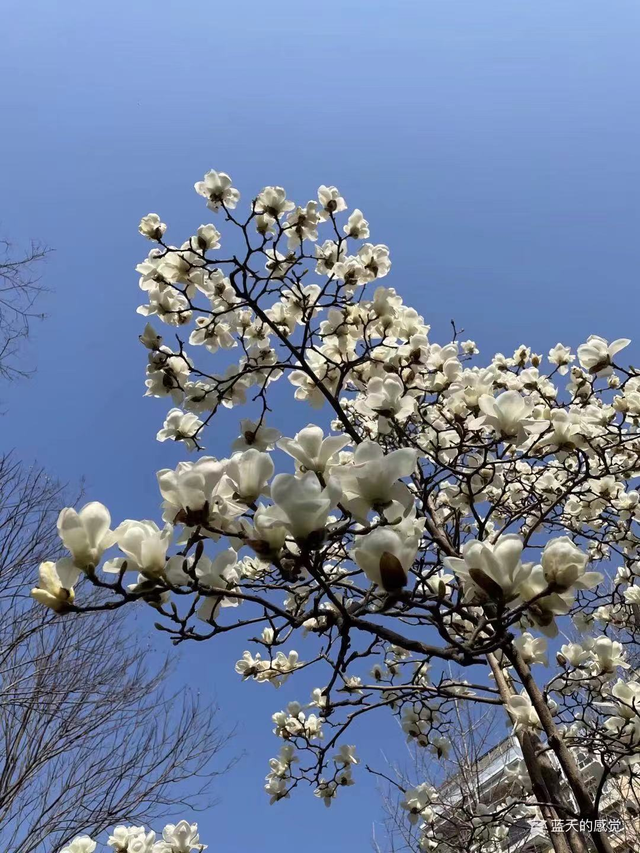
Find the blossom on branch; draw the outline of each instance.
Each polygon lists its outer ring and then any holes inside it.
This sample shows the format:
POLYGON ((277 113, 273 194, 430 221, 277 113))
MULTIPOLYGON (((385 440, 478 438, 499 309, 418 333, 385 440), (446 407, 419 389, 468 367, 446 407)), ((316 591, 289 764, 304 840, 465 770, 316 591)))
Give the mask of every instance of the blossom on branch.
MULTIPOLYGON (((143 826, 132 826, 118 825, 111 832, 106 843, 105 853, 117 853, 194 853, 202 853, 208 846, 200 842, 197 824, 182 820, 176 824, 167 824, 162 832, 161 837, 157 839, 155 831, 147 831, 143 826)), ((85 834, 77 837, 61 850, 60 853, 95 853, 97 846, 97 842, 85 834)))

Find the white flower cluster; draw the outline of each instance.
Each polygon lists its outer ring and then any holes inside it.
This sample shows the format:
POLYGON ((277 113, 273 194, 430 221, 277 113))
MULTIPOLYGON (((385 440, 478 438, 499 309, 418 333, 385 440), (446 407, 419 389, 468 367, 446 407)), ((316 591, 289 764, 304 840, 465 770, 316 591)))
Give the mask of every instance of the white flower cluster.
POLYGON ((256 681, 261 682, 269 681, 274 687, 280 687, 295 670, 301 665, 298 660, 298 653, 293 650, 287 655, 279 651, 272 660, 262 660, 259 653, 254 657, 249 651, 245 651, 242 658, 236 664, 236 672, 241 675, 243 679, 251 678, 256 681))
POLYGON ((568 537, 554 538, 547 542, 542 552, 540 564, 522 563, 520 558, 523 548, 523 541, 518 535, 507 534, 500 537, 494 545, 491 541, 469 540, 462 548, 462 558, 447 557, 443 563, 461 579, 466 598, 473 601, 495 600, 519 603, 526 606, 528 602, 536 602, 527 608, 527 620, 540 630, 553 636, 557 631, 555 616, 568 613, 578 590, 594 588, 603 580, 603 575, 597 572, 585 572, 588 556, 580 551, 568 537))
POLYGON ((318 785, 314 793, 320 800, 324 802, 325 806, 329 807, 336 794, 339 787, 349 786, 354 783, 352 775, 352 766, 360 762, 355 755, 355 746, 343 744, 339 749, 338 753, 334 754, 331 759, 333 767, 333 777, 328 780, 321 778, 318 785))
POLYGON ((640 683, 633 681, 625 682, 619 679, 611 690, 611 703, 610 708, 612 715, 606 721, 605 725, 607 729, 626 745, 637 748, 630 755, 625 757, 626 764, 634 764, 640 761, 640 752, 636 751, 640 744, 640 683))
MULTIPOLYGON (((191 853, 196 850, 200 853, 208 846, 200 842, 197 825, 183 820, 176 824, 167 824, 162 833, 161 838, 157 839, 155 831, 149 831, 140 826, 116 826, 110 834, 106 843, 110 849, 110 853, 191 853)), ((97 847, 97 842, 88 836, 84 835, 77 837, 61 850, 60 853, 94 853, 97 847)))

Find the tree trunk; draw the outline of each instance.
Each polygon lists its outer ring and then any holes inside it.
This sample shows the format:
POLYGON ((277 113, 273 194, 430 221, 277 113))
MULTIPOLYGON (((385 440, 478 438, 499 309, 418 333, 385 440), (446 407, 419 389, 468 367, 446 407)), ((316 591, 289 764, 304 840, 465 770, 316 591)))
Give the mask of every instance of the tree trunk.
MULTIPOLYGON (((581 818, 595 822, 597 818, 597 809, 585 784, 573 755, 560 736, 550 711, 530 669, 516 649, 512 647, 506 649, 505 653, 518 675, 537 713, 549 744, 556 756, 577 803, 581 818)), ((590 832, 590 836, 598 853, 614 853, 606 834, 595 829, 590 832)))
MULTIPOLYGON (((553 831, 554 822, 562 819, 563 814, 550 804, 554 801, 547 788, 538 755, 531 735, 525 732, 517 732, 516 736, 520 745, 531 783, 533 792, 539 804, 539 808, 546 825, 549 838, 555 853, 583 853, 583 851, 574 849, 569 845, 569 840, 565 835, 553 831)), ((501 698, 505 704, 514 693, 507 680, 497 660, 493 654, 488 654, 487 658, 496 682, 501 698)))

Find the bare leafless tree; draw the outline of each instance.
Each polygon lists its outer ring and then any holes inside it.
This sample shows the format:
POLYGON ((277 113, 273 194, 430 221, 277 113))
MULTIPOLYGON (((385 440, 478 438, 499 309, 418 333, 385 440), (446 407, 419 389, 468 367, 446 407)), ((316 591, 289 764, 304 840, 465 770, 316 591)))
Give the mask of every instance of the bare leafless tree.
POLYGON ((143 822, 188 806, 189 811, 212 804, 210 779, 223 769, 211 767, 227 736, 219 731, 214 710, 186 691, 175 695, 166 690, 167 663, 154 657, 126 625, 119 612, 107 611, 99 618, 55 618, 32 604, 28 592, 41 561, 56 553, 55 519, 64 490, 39 467, 27 468, 9 455, 0 459, 0 833, 6 853, 51 853, 80 831, 99 832, 118 821, 143 822))
MULTIPOLYGON (((448 853, 467 853, 471 845, 469 828, 465 823, 465 811, 474 814, 478 805, 487 800, 487 788, 482 777, 490 761, 501 763, 501 756, 511 747, 512 739, 503 740, 507 733, 502 719, 492 711, 486 711, 466 703, 455 703, 453 725, 457 736, 452 738, 450 753, 442 756, 437 763, 420 747, 409 747, 409 761, 402 765, 395 763, 389 768, 389 774, 373 773, 379 778, 384 814, 382 823, 384 838, 375 837, 373 846, 377 853, 406 851, 421 853, 418 823, 407 822, 407 810, 400 805, 405 801, 405 792, 420 785, 429 785, 437 795, 435 799, 437 812, 442 818, 440 825, 441 844, 448 853)), ((505 781, 501 773, 499 781, 505 781)))
POLYGON ((28 336, 31 321, 36 318, 41 319, 43 315, 34 308, 36 302, 45 289, 41 283, 38 273, 38 268, 50 251, 46 246, 32 241, 27 249, 16 251, 9 241, 3 238, 0 242, 0 378, 12 379, 26 375, 29 372, 15 361, 21 344, 28 336))

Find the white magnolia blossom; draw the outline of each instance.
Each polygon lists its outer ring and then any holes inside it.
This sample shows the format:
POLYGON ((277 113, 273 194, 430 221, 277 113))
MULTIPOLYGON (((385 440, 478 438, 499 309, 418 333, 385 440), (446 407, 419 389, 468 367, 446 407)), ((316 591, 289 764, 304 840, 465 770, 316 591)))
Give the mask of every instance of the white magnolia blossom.
POLYGON ((407 811, 410 823, 414 825, 421 819, 430 821, 435 815, 431 805, 437 798, 437 790, 427 783, 423 783, 415 788, 408 789, 404 793, 404 798, 400 801, 400 806, 407 811))
POLYGON ((343 494, 342 504, 347 507, 356 519, 365 523, 371 510, 382 510, 389 521, 397 520, 407 514, 413 501, 410 491, 401 480, 411 475, 417 464, 417 452, 409 448, 402 448, 386 454, 380 446, 372 441, 366 440, 358 444, 350 464, 333 468, 331 473, 334 480, 340 483, 343 494))
POLYGON ((289 535, 290 524, 287 514, 280 508, 276 506, 266 506, 260 503, 254 512, 249 541, 254 551, 259 554, 266 556, 279 553, 289 535))
POLYGON ((590 658, 589 650, 579 643, 568 643, 562 645, 560 649, 559 656, 562 663, 567 663, 574 667, 580 667, 588 662, 590 658))
POLYGON ((623 594, 626 602, 630 604, 640 604, 640 586, 631 586, 624 590, 623 594))
POLYGON ((282 216, 295 208, 295 203, 287 199, 285 190, 282 187, 273 186, 269 187, 265 187, 258 195, 255 201, 255 211, 260 215, 273 220, 278 219, 282 216))
POLYGON ((203 851, 207 846, 202 844, 201 845, 197 828, 197 824, 190 824, 186 821, 182 820, 177 825, 169 824, 165 826, 162 835, 162 842, 160 842, 159 853, 189 853, 194 850, 203 851))
POLYGON ((39 565, 39 585, 31 590, 31 594, 35 600, 57 612, 64 612, 74 600, 75 596, 73 588, 81 573, 80 569, 76 566, 71 558, 63 558, 55 563, 47 560, 39 565))
POLYGON ((559 343, 549 350, 548 359, 551 364, 556 365, 560 375, 566 375, 568 372, 570 364, 575 361, 575 355, 571 354, 571 349, 560 343, 559 343))
POLYGON ((242 419, 240 422, 240 435, 233 443, 230 448, 234 451, 241 451, 252 447, 258 450, 263 451, 273 450, 276 443, 281 437, 280 431, 276 429, 268 427, 263 423, 256 422, 250 419, 242 419))
POLYGON ((532 397, 523 397, 517 390, 507 390, 495 397, 485 394, 479 398, 478 405, 483 415, 473 421, 473 426, 486 426, 491 428, 502 437, 513 440, 518 444, 524 443, 530 434, 544 431, 547 425, 544 421, 536 421, 533 416, 532 406, 533 402, 532 397))
POLYGON ((595 335, 590 335, 586 342, 578 347, 577 354, 581 366, 592 373, 602 376, 612 374, 612 362, 615 355, 630 344, 630 340, 625 338, 617 339, 610 344, 602 337, 595 335))
POLYGON ((154 831, 147 831, 143 826, 129 826, 119 825, 114 828, 107 841, 107 845, 112 848, 113 853, 154 853, 155 841, 156 835, 154 831))
POLYGON ((85 835, 79 836, 74 839, 59 852, 61 853, 92 853, 94 852, 98 843, 94 841, 88 836, 85 835))
POLYGON ((79 512, 72 508, 65 508, 60 512, 57 523, 58 531, 64 547, 70 551, 74 564, 81 569, 86 569, 94 567, 99 563, 103 553, 113 543, 114 533, 110 530, 111 518, 110 514, 106 507, 97 501, 93 501, 83 506, 79 512))
POLYGON ((346 201, 341 196, 339 190, 334 186, 323 186, 318 188, 318 201, 321 207, 320 217, 323 221, 333 214, 342 212, 347 209, 346 201))
POLYGON ((518 760, 515 765, 505 768, 505 775, 506 779, 514 783, 515 786, 527 792, 529 792, 531 788, 531 781, 529 777, 526 762, 523 760, 518 760))
POLYGON ((226 472, 233 482, 236 488, 236 493, 244 502, 253 503, 260 495, 268 493, 267 483, 273 475, 275 469, 273 461, 268 453, 260 451, 255 448, 250 448, 245 451, 234 455, 227 466, 226 472))
MULTIPOLYGON (((167 824, 159 838, 153 830, 147 830, 141 826, 117 825, 109 835, 103 853, 201 853, 208 847, 200 841, 197 824, 182 820, 176 824, 167 824)), ((62 853, 95 853, 98 843, 87 835, 81 835, 74 839, 59 852, 62 853)))
POLYGON ((530 575, 532 564, 520 562, 523 546, 522 540, 516 535, 508 534, 499 538, 495 544, 483 541, 471 540, 464 544, 461 559, 450 557, 445 559, 445 565, 449 568, 461 579, 467 594, 481 600, 489 598, 509 600, 515 599, 520 594, 521 586, 530 575))
POLYGON ((336 506, 341 493, 339 487, 332 483, 323 488, 314 472, 308 471, 299 478, 286 474, 279 474, 272 480, 271 495, 276 506, 284 513, 286 526, 295 538, 304 538, 315 532, 322 531, 326 524, 331 509, 336 506))
POLYGON ((139 230, 141 234, 151 240, 158 241, 162 238, 166 230, 166 224, 162 222, 157 214, 153 213, 150 213, 141 219, 139 226, 139 230))
POLYGON ((556 589, 563 591, 572 587, 588 589, 599 583, 604 577, 599 573, 584 572, 588 557, 575 546, 569 537, 561 537, 550 540, 545 546, 542 554, 541 563, 545 580, 556 589))
POLYGON ((370 235, 369 228, 369 224, 359 209, 355 209, 348 218, 347 222, 343 228, 345 234, 353 239, 367 239, 370 235))
MULTIPOLYGON (((205 592, 212 589, 221 589, 233 591, 239 578, 236 568, 237 560, 237 553, 231 548, 218 554, 214 560, 210 560, 206 555, 202 555, 195 570, 196 575, 205 592)), ((197 611, 197 616, 205 622, 217 616, 220 607, 237 607, 240 601, 232 595, 210 595, 206 596, 197 611)))
POLYGON ((407 584, 409 572, 417 554, 423 524, 409 519, 394 526, 380 527, 361 537, 353 554, 354 560, 371 582, 389 591, 399 589, 407 584))
MULTIPOLYGON (((359 209, 350 211, 336 186, 322 185, 315 200, 295 203, 281 186, 267 186, 239 213, 239 194, 226 172, 210 171, 195 186, 221 227, 195 222, 179 246, 164 243, 165 225, 155 213, 143 217, 139 231, 156 244, 137 268, 143 301, 146 395, 165 400, 169 411, 157 437, 199 452, 206 441, 221 443, 220 418, 245 407, 230 448, 214 448, 219 457, 195 455, 157 473, 162 521, 126 519, 112 531, 109 510, 97 502, 61 511, 58 528, 67 557, 41 565, 34 599, 58 612, 83 611, 83 595, 74 589, 81 573, 100 588, 105 607, 147 606, 176 643, 242 631, 243 644, 228 661, 244 681, 278 686, 314 673, 309 704, 293 701, 272 716, 281 751, 271 760, 264 790, 274 804, 307 781, 327 807, 359 778, 359 760, 344 739, 372 709, 395 717, 408 740, 442 762, 452 746, 454 703, 478 703, 499 712, 522 744, 532 738, 542 749, 524 754, 512 781, 532 802, 508 801, 496 822, 483 803, 470 804, 462 837, 470 853, 503 851, 509 836, 509 821, 521 820, 535 800, 531 779, 542 753, 558 765, 562 790, 591 817, 599 808, 578 769, 583 749, 600 756, 603 774, 633 773, 640 756, 640 691, 627 650, 640 639, 640 371, 617 362, 629 339, 558 343, 545 356, 525 344, 483 359, 475 342, 456 333, 436 343, 423 316, 382 280, 392 271, 389 247, 369 241, 370 227, 359 209), (226 252, 223 226, 240 233, 226 252), (126 569, 138 572, 135 583, 122 586, 126 569), (549 662, 546 637, 559 638, 549 662)), ((195 828, 181 822, 157 839, 139 827, 115 828, 109 845, 121 853, 189 853, 200 845, 195 828)), ((407 789, 402 804, 424 850, 438 850, 440 803, 429 787, 407 789)), ((610 853, 609 840, 595 828, 589 841, 601 853, 610 853)), ((95 842, 76 839, 69 853, 94 853, 81 846, 95 842)))
POLYGON ((632 765, 637 763, 639 759, 640 741, 640 684, 634 681, 625 682, 619 679, 611 689, 610 704, 603 706, 612 713, 605 722, 605 729, 624 745, 631 748, 631 753, 622 757, 622 762, 627 765, 632 765))
POLYGON ((188 449, 196 449, 196 439, 199 431, 204 424, 195 414, 175 408, 168 413, 162 429, 158 431, 157 436, 158 441, 174 440, 183 442, 188 449))
POLYGON ((240 192, 231 186, 231 178, 225 173, 211 170, 205 174, 203 181, 196 182, 195 187, 197 193, 207 199, 207 205, 212 211, 216 212, 220 210, 222 206, 231 209, 235 208, 240 198, 240 192))
MULTIPOLYGON (((151 577, 164 574, 167 557, 167 550, 172 541, 173 527, 169 523, 161 530, 156 523, 148 520, 144 521, 124 520, 114 532, 114 537, 120 550, 127 556, 127 569, 136 571, 151 577)), ((120 571, 120 565, 114 565, 115 561, 111 561, 111 565, 105 564, 104 571, 120 571)))
POLYGON ((596 674, 614 674, 620 669, 628 669, 629 665, 626 661, 626 654, 623 645, 606 637, 599 637, 594 640, 591 648, 591 652, 596 668, 596 674))
POLYGON ((378 413, 378 428, 381 433, 387 433, 391 430, 393 421, 405 422, 415 411, 416 400, 407 394, 402 382, 397 376, 388 376, 383 378, 374 376, 368 383, 366 397, 358 403, 360 411, 367 413, 378 413))
POLYGON ((325 437, 321 428, 310 424, 304 429, 297 433, 293 439, 282 438, 278 441, 277 446, 296 460, 301 467, 301 471, 309 470, 323 473, 337 453, 349 443, 349 438, 342 435, 325 437))
POLYGON ((164 500, 163 507, 165 520, 174 522, 181 516, 204 510, 205 506, 210 504, 214 495, 224 481, 225 463, 210 457, 201 457, 194 462, 180 462, 175 470, 163 469, 156 474, 160 492, 164 500))
POLYGON ((547 640, 543 637, 535 637, 529 632, 523 632, 514 642, 514 644, 528 665, 539 664, 548 665, 547 654, 547 640))
POLYGON ((616 705, 616 710, 619 716, 627 720, 633 720, 640 716, 640 685, 636 682, 625 682, 619 679, 614 686, 611 692, 613 699, 617 700, 616 705))
MULTIPOLYGON (((283 685, 290 675, 303 664, 299 661, 297 652, 293 650, 286 655, 282 652, 278 652, 272 660, 263 660, 258 653, 254 658, 249 651, 245 651, 241 660, 236 663, 235 670, 245 680, 250 678, 259 682, 268 682, 277 688, 283 685)), ((314 718, 314 731, 319 737, 320 729, 320 721, 314 718)))
POLYGON ((513 721, 515 730, 537 730, 541 729, 541 725, 539 717, 529 697, 523 694, 511 696, 508 700, 506 706, 509 714, 513 721))

